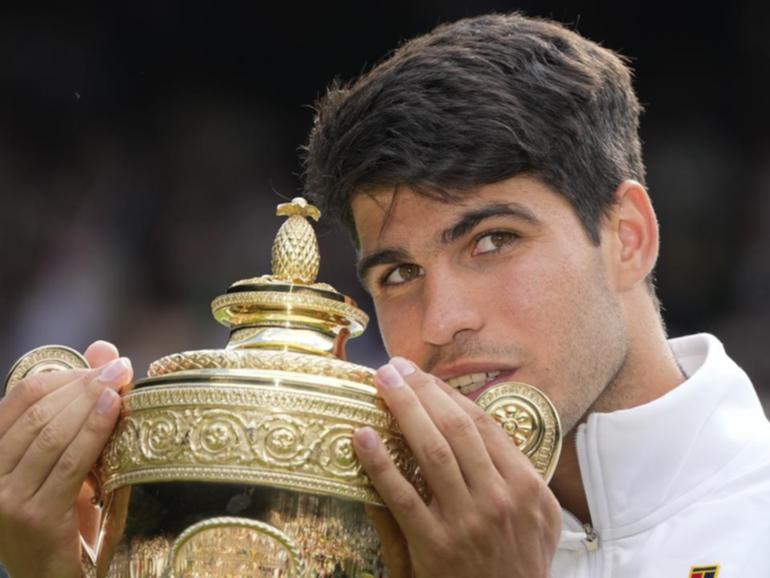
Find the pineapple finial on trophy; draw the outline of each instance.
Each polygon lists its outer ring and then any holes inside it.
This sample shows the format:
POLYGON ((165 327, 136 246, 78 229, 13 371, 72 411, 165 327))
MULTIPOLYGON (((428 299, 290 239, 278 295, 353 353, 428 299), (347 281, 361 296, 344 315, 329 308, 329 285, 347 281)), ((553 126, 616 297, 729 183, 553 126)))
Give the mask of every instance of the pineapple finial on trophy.
POLYGON ((289 203, 278 204, 276 215, 289 217, 281 226, 274 240, 272 248, 272 273, 274 277, 291 283, 314 284, 319 271, 320 259, 318 244, 315 233, 307 218, 312 218, 317 221, 320 217, 320 211, 301 197, 296 197, 289 203))
POLYGON ((321 215, 320 210, 298 196, 290 202, 279 204, 275 214, 287 217, 275 236, 272 247, 272 274, 238 280, 232 284, 225 295, 221 295, 212 301, 212 311, 216 319, 231 330, 227 349, 268 349, 309 353, 330 357, 345 358, 344 346, 347 339, 361 334, 368 323, 368 316, 356 306, 355 301, 340 293, 329 284, 316 281, 320 264, 319 248, 315 232, 307 218, 318 220, 321 215))

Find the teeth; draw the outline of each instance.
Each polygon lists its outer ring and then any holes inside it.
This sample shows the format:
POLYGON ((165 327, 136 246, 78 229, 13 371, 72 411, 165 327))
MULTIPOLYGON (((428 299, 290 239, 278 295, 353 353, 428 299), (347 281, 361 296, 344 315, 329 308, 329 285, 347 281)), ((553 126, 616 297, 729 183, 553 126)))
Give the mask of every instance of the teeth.
POLYGON ((447 384, 459 390, 462 394, 467 395, 477 390, 501 374, 501 371, 469 374, 450 379, 446 381, 447 384))

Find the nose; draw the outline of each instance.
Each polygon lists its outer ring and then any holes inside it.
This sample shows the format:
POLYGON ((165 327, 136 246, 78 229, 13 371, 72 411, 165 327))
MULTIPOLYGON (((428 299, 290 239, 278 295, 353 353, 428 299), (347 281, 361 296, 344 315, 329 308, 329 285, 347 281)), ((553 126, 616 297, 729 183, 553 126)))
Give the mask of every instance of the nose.
POLYGON ((463 332, 474 332, 480 330, 483 325, 483 318, 479 298, 484 299, 484 295, 478 295, 472 284, 462 283, 456 277, 444 272, 439 272, 434 269, 425 279, 423 283, 422 305, 423 311, 421 330, 421 335, 424 342, 431 345, 440 346, 448 345, 463 332))

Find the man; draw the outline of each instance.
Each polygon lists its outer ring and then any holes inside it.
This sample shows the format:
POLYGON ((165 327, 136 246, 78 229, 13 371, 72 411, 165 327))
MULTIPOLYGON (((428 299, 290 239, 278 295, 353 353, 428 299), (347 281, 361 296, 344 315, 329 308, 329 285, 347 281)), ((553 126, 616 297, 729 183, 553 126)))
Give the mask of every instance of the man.
MULTIPOLYGON (((646 192, 637 130, 639 106, 622 59, 555 24, 513 14, 462 20, 411 42, 348 88, 333 88, 322 102, 307 148, 307 188, 319 196, 325 210, 350 228, 360 252, 359 273, 374 300, 383 337, 393 360, 377 371, 377 385, 414 451, 434 498, 426 505, 388 459, 374 431, 363 429, 355 433, 356 452, 391 512, 372 510, 392 576, 430 578, 545 576, 764 576, 763 547, 770 545, 770 429, 747 377, 728 359, 716 338, 702 335, 667 342, 651 280, 658 249, 657 222, 646 192), (562 457, 549 489, 505 434, 470 401, 495 382, 512 380, 535 384, 555 402, 567 434, 562 457)), ((78 575, 78 491, 115 422, 119 406, 115 392, 131 380, 131 366, 109 345, 99 341, 85 353, 95 370, 48 375, 21 382, 0 405, 0 557, 15 578, 78 575)))
POLYGON ((325 216, 334 216, 349 229, 358 249, 360 278, 372 296, 384 342, 393 359, 376 373, 379 390, 407 437, 434 496, 426 505, 392 465, 374 431, 362 430, 355 435, 356 452, 393 516, 375 516, 395 576, 441 577, 586 576, 768 576, 763 554, 770 544, 770 428, 748 378, 726 355, 716 337, 701 335, 667 341, 651 276, 658 253, 657 221, 644 185, 645 174, 638 135, 639 105, 631 85, 631 73, 619 56, 555 24, 514 14, 477 17, 447 25, 409 43, 348 87, 333 87, 321 102, 306 151, 306 187, 319 198, 325 216), (549 490, 495 425, 469 401, 497 382, 512 380, 535 384, 553 399, 567 433, 562 456, 549 490))

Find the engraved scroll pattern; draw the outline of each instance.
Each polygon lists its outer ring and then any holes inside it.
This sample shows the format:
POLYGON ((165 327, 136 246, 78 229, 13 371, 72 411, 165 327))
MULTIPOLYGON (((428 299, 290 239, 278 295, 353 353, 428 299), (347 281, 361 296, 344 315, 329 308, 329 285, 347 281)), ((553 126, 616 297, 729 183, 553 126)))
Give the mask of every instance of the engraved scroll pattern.
POLYGON ((380 503, 353 450, 352 435, 356 427, 368 425, 378 430, 396 463, 409 479, 416 475, 408 448, 387 414, 373 407, 369 408, 338 402, 330 402, 287 393, 267 394, 263 392, 230 390, 229 400, 249 401, 238 395, 264 397, 246 407, 237 403, 223 404, 220 391, 219 403, 213 405, 217 395, 181 386, 163 391, 147 391, 145 397, 152 395, 156 404, 141 398, 144 392, 134 392, 125 399, 126 410, 102 457, 101 473, 107 492, 128 483, 176 479, 217 480, 246 478, 242 481, 277 481, 292 487, 380 503))

